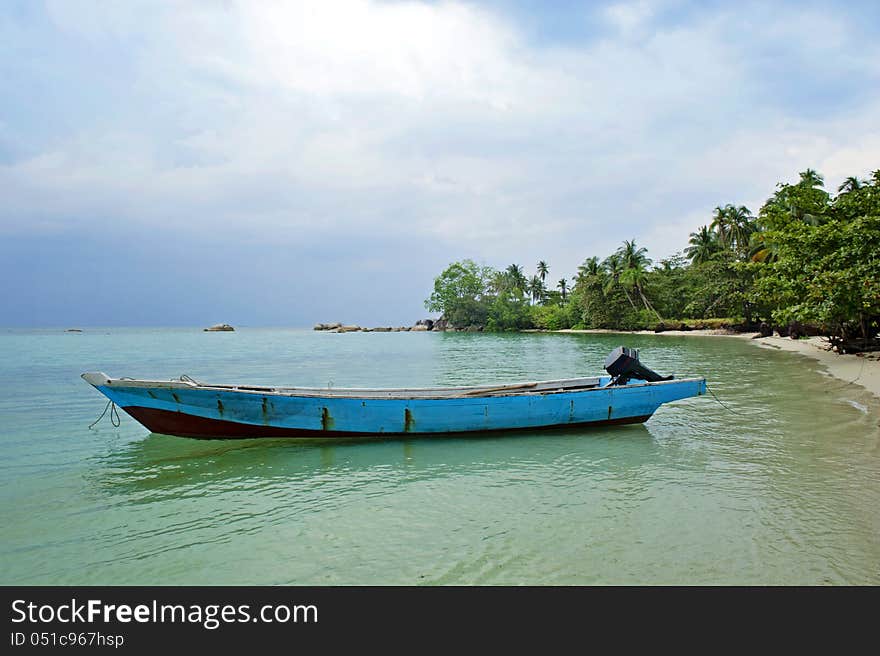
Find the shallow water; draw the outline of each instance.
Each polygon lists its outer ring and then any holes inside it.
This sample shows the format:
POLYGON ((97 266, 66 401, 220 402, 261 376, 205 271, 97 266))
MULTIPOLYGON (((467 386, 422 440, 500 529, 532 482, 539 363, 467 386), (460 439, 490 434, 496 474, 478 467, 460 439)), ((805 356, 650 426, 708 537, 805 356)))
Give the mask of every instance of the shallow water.
POLYGON ((412 333, 329 334, 290 330, 244 329, 234 333, 204 333, 195 329, 87 329, 80 334, 52 330, 0 332, 0 503, 3 519, 0 584, 603 584, 607 583, 764 584, 880 584, 880 404, 861 388, 827 377, 814 362, 793 354, 758 349, 742 340, 705 337, 538 334, 495 335, 412 333), (202 381, 347 387, 478 383, 599 374, 606 353, 620 343, 642 348, 642 359, 657 371, 704 375, 726 409, 707 396, 664 405, 646 425, 475 437, 301 442, 281 440, 199 441, 150 434, 123 412, 119 429, 105 420, 94 430, 86 429, 104 407, 104 398, 78 377, 85 370, 102 370, 113 376, 172 378, 184 373, 202 381))

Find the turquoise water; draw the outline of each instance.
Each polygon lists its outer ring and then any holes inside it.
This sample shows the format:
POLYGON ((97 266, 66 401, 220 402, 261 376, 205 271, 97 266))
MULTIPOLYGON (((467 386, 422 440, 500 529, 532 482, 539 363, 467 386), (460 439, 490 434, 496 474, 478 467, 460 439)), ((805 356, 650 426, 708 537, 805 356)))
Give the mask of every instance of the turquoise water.
POLYGON ((880 584, 880 404, 861 388, 828 377, 810 359, 761 349, 737 339, 694 337, 537 334, 495 335, 412 333, 329 334, 290 330, 244 329, 234 333, 203 333, 199 330, 88 329, 80 335, 56 330, 0 332, 0 504, 3 520, 0 571, 1 584, 735 584, 880 584), (85 370, 102 370, 113 376, 173 378, 185 373, 203 381, 346 387, 477 383, 599 374, 605 354, 621 342, 641 348, 643 360, 657 371, 704 375, 730 411, 706 396, 663 406, 646 425, 477 437, 301 443, 286 440, 198 441, 150 434, 124 413, 118 429, 105 420, 93 431, 86 428, 104 408, 104 399, 78 376, 85 370))

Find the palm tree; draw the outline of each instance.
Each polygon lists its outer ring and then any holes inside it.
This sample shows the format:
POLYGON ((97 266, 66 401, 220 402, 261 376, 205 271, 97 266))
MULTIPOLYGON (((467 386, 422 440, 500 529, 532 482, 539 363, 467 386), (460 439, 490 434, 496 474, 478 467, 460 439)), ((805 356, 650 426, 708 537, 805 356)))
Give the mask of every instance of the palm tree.
POLYGON ((642 300, 646 308, 652 310, 660 319, 660 316, 647 300, 644 291, 644 285, 647 280, 647 268, 652 262, 647 256, 647 248, 639 247, 634 240, 624 240, 623 244, 616 252, 622 269, 617 276, 617 281, 621 286, 634 309, 637 308, 627 292, 627 287, 633 289, 642 300))
POLYGON ((623 261, 618 250, 618 252, 611 255, 604 260, 603 265, 607 273, 607 280, 603 290, 606 295, 620 285, 633 309, 637 309, 625 286, 620 284, 621 277, 625 270, 623 261))
POLYGON ((725 246, 729 244, 729 224, 727 216, 727 211, 726 207, 716 206, 713 212, 712 220, 709 226, 716 234, 720 245, 725 246))
POLYGON ((737 207, 731 204, 727 204, 723 208, 719 206, 715 208, 712 222, 709 226, 716 231, 718 242, 721 246, 737 250, 743 250, 748 244, 751 233, 755 231, 755 226, 752 213, 746 206, 737 207))
POLYGON ((690 233, 689 245, 684 252, 694 265, 705 263, 717 252, 719 247, 718 240, 716 233, 712 232, 709 227, 704 225, 696 232, 690 233))
POLYGON ((511 287, 525 293, 528 281, 524 274, 522 267, 516 264, 510 264, 505 271, 506 276, 511 287))
POLYGON ((549 272, 549 267, 546 261, 540 260, 537 265, 537 272, 543 284, 545 279, 549 272))
POLYGON ((598 257, 594 256, 584 260, 584 261, 578 268, 578 278, 584 278, 592 276, 597 276, 601 273, 601 268, 598 257))
POLYGON ((647 298, 644 292, 644 288, 647 281, 647 270, 643 265, 639 265, 627 268, 620 276, 620 280, 623 285, 631 287, 638 295, 641 299, 646 309, 652 311, 662 322, 662 317, 650 303, 647 298))
POLYGON ((753 216, 750 210, 743 205, 736 207, 731 206, 728 212, 730 227, 730 234, 733 245, 736 249, 741 251, 745 249, 748 245, 751 235, 756 229, 753 216))
POLYGON ((528 282, 527 290, 533 302, 537 302, 542 300, 546 291, 542 280, 535 274, 528 282))
POLYGON ((632 268, 642 266, 646 267, 650 265, 651 261, 647 256, 647 249, 643 247, 638 247, 634 239, 632 240, 624 240, 623 245, 616 251, 621 259, 624 268, 632 268))
POLYGON ((859 190, 862 186, 862 183, 857 177, 851 176, 846 178, 842 184, 838 188, 838 192, 850 192, 859 190))
POLYGON ((563 278, 558 281, 557 286, 560 290, 563 304, 565 303, 567 291, 568 291, 568 284, 566 279, 563 278))
POLYGON ((810 188, 819 187, 824 187, 824 178, 816 171, 810 168, 809 168, 799 174, 800 180, 799 184, 801 184, 810 188))

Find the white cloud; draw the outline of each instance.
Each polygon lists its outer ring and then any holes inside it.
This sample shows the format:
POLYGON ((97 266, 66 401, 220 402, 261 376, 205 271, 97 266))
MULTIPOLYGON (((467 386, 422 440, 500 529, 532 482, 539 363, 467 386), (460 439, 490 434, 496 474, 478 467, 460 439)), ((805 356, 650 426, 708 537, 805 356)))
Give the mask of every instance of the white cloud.
MULTIPOLYGON (((116 44, 121 58, 129 58, 137 77, 119 88, 128 100, 114 118, 59 131, 45 152, 0 167, 0 186, 10 191, 0 230, 27 230, 22 217, 79 228, 111 220, 162 226, 179 231, 221 227, 233 237, 320 241, 321 235, 405 234, 415 244, 444 244, 450 258, 479 253, 491 261, 550 259, 571 272, 586 255, 610 253, 622 239, 636 237, 658 259, 686 245, 687 234, 706 221, 714 205, 741 201, 756 210, 775 182, 809 165, 824 171, 830 181, 873 167, 880 131, 873 122, 880 105, 876 92, 846 114, 803 118, 766 94, 766 81, 755 78, 753 41, 796 53, 797 61, 810 63, 810 44, 796 38, 802 28, 822 24, 832 40, 820 49, 824 67, 839 59, 851 67, 872 60, 878 49, 851 40, 846 20, 834 14, 800 13, 794 30, 789 14, 762 14, 757 22, 722 13, 667 27, 656 23, 657 6, 644 2, 613 5, 600 16, 616 30, 579 45, 534 44, 525 37, 512 18, 462 3, 387 3, 349 0, 334 2, 234 2, 214 4, 51 3, 51 15, 65 35, 85 43, 116 44), (751 27, 747 37, 737 33, 745 20, 751 27)), ((90 71, 81 71, 84 88, 88 90, 90 71)))
POLYGON ((611 24, 624 33, 630 33, 643 26, 652 16, 654 12, 653 8, 650 3, 644 0, 633 2, 622 2, 610 5, 606 8, 604 13, 606 18, 611 24))

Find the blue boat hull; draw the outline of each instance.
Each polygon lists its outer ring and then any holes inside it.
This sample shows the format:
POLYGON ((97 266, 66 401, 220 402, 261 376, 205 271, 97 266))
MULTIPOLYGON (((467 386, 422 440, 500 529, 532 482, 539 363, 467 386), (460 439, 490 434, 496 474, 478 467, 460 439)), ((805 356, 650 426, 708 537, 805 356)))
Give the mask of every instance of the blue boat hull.
POLYGON ((602 377, 598 386, 579 390, 536 393, 518 393, 448 398, 378 398, 369 395, 359 398, 356 389, 345 395, 302 395, 255 389, 223 389, 209 386, 129 383, 124 379, 106 380, 104 385, 86 378, 102 393, 152 432, 198 438, 304 437, 319 438, 388 435, 428 435, 540 429, 569 426, 603 425, 645 422, 663 403, 705 394, 705 380, 698 378, 650 383, 636 381, 620 386, 605 386, 609 380, 602 377))

